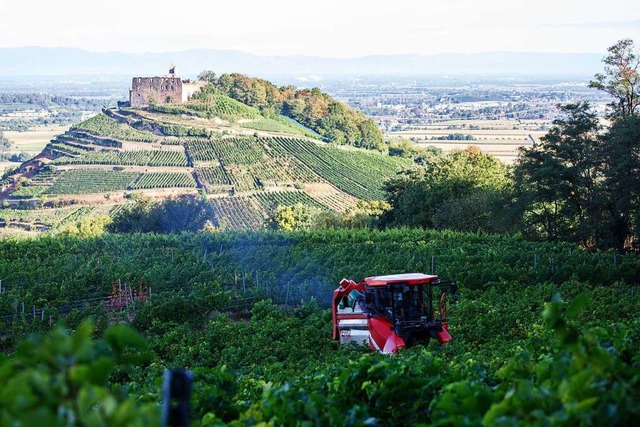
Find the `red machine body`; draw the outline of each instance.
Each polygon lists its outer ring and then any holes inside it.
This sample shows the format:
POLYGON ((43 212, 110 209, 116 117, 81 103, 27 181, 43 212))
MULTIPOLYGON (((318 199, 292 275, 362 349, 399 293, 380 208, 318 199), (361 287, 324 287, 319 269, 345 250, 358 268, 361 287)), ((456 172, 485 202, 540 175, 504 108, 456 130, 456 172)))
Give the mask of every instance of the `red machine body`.
POLYGON ((351 280, 343 279, 338 287, 334 292, 332 304, 333 318, 333 338, 344 344, 355 342, 364 344, 383 353, 395 353, 401 348, 405 348, 417 341, 427 341, 431 338, 437 338, 442 345, 451 340, 446 319, 446 296, 448 291, 453 294, 453 299, 457 301, 457 284, 440 280, 438 276, 419 273, 410 273, 365 278, 357 283, 351 280), (441 292, 439 300, 439 311, 437 317, 433 308, 434 288, 438 288, 441 292))

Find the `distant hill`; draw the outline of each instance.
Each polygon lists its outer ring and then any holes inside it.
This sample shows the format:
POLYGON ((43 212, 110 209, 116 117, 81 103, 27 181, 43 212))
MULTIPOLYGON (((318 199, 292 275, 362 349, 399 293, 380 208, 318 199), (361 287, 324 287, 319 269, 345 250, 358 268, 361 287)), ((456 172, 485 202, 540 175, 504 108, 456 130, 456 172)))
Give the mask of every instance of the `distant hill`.
POLYGON ((140 108, 105 109, 102 113, 73 127, 50 142, 42 153, 0 183, 0 199, 7 208, 0 210, 0 223, 37 230, 55 228, 88 215, 105 214, 113 216, 137 194, 157 199, 187 194, 205 196, 213 208, 212 224, 224 229, 262 228, 270 214, 279 206, 300 203, 324 211, 343 212, 361 200, 367 201, 383 199, 382 185, 386 178, 411 165, 412 161, 354 148, 345 149, 316 139, 314 133, 294 120, 265 116, 258 110, 215 91, 205 98, 197 98, 184 104, 165 104, 140 108), (48 209, 19 209, 44 205, 48 209))
POLYGON ((575 53, 571 54, 555 53, 499 52, 465 54, 411 55, 380 55, 351 58, 328 58, 302 55, 284 56, 261 56, 234 50, 199 49, 171 52, 137 54, 116 52, 100 53, 71 48, 20 47, 16 48, 0 48, 0 76, 69 75, 154 75, 158 69, 165 69, 169 63, 178 64, 180 73, 194 76, 203 69, 212 69, 223 73, 241 69, 250 74, 275 76, 280 75, 415 75, 506 75, 575 76, 590 77, 601 68, 601 54, 591 53, 575 53))

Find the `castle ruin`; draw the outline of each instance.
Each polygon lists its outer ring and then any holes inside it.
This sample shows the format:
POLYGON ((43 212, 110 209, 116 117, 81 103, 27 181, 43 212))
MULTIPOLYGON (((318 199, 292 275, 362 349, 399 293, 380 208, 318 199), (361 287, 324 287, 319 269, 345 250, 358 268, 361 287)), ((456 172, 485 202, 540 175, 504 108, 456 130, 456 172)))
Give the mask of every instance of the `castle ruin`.
POLYGON ((129 100, 131 107, 137 107, 150 104, 179 103, 188 101, 195 92, 206 84, 202 82, 192 82, 189 80, 183 80, 176 75, 176 69, 173 65, 169 71, 168 76, 160 77, 133 77, 129 100))

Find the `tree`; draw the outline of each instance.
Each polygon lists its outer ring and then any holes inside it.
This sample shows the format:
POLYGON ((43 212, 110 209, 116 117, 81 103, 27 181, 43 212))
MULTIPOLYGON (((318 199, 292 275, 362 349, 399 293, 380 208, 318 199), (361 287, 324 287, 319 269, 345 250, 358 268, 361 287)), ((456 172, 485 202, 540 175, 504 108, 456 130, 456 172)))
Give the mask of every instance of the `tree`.
POLYGON ((600 127, 596 116, 587 102, 559 106, 564 117, 555 120, 552 128, 539 145, 521 151, 514 173, 514 182, 517 204, 522 214, 525 230, 531 235, 550 240, 564 239, 580 242, 585 245, 594 245, 597 240, 597 225, 602 219, 598 217, 601 209, 597 186, 602 177, 602 144, 598 134, 600 127))
POLYGON ((74 236, 86 238, 95 237, 103 234, 112 220, 108 215, 98 215, 96 216, 87 216, 73 223, 62 225, 57 231, 58 234, 66 236, 74 236))
POLYGON ((380 151, 384 151, 385 144, 384 139, 382 133, 379 128, 372 119, 367 119, 358 125, 362 139, 358 146, 369 149, 376 149, 380 151))
POLYGON ((200 73, 197 77, 199 81, 205 82, 211 84, 216 84, 217 80, 217 77, 215 72, 211 70, 205 70, 200 73))
POLYGON ((197 199, 191 196, 182 196, 175 198, 168 199, 156 204, 148 197, 141 197, 133 204, 120 210, 113 219, 112 223, 108 225, 108 230, 112 232, 123 233, 153 232, 160 233, 178 233, 184 231, 199 231, 204 229, 208 222, 214 215, 212 207, 205 200, 197 199))
POLYGON ((640 118, 637 114, 617 119, 604 137, 603 161, 605 166, 604 171, 603 196, 606 200, 606 210, 608 214, 608 221, 606 225, 608 246, 613 247, 620 251, 627 249, 638 243, 640 232, 640 118))
POLYGON ((441 157, 436 157, 424 167, 402 172, 386 183, 387 201, 391 204, 392 210, 381 215, 381 224, 385 226, 402 226, 459 230, 460 231, 501 231, 503 195, 508 186, 507 167, 492 156, 482 153, 475 146, 465 150, 456 151, 441 157))
POLYGON ((11 145, 10 141, 5 137, 1 129, 0 132, 0 152, 5 151, 9 149, 11 145))
POLYGON ((277 207, 275 211, 268 220, 268 224, 272 229, 288 231, 301 230, 305 230, 311 228, 314 216, 317 214, 317 210, 298 202, 297 204, 288 206, 281 205, 277 207))
POLYGON ((638 105, 640 98, 640 53, 635 49, 634 42, 630 39, 624 39, 619 41, 608 49, 609 54, 602 60, 605 64, 604 73, 596 73, 595 80, 591 81, 589 86, 606 92, 611 95, 614 99, 608 106, 611 108, 610 117, 621 117, 635 114, 638 109, 638 105))

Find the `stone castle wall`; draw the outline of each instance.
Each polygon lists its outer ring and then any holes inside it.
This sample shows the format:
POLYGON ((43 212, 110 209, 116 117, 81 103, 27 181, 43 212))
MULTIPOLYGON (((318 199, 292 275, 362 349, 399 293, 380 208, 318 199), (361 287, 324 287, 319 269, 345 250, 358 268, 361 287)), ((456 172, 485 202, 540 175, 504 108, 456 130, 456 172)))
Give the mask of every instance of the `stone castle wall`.
POLYGON ((153 103, 161 104, 164 103, 178 103, 183 102, 183 83, 180 77, 135 77, 132 81, 132 86, 130 90, 130 106, 136 107, 153 103))

